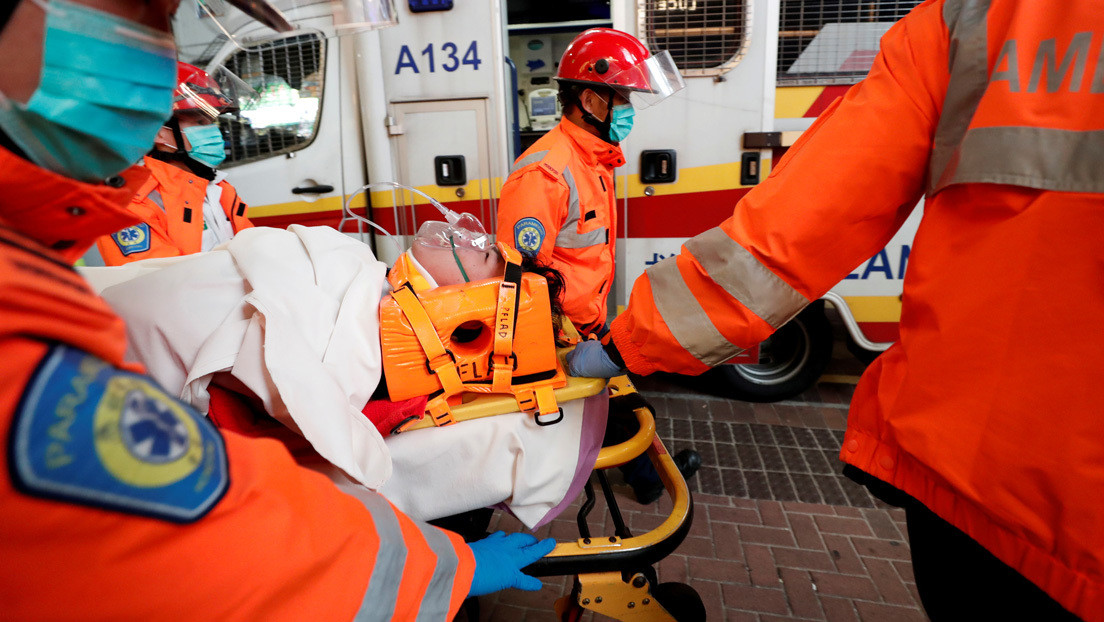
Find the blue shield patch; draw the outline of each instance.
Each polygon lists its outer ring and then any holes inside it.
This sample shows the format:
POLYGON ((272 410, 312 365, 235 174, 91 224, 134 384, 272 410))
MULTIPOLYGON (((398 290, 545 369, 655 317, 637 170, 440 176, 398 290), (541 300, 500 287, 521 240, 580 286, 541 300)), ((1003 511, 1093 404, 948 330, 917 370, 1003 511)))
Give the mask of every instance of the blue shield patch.
POLYGON ((43 360, 27 388, 16 413, 10 438, 11 474, 17 487, 25 493, 184 523, 195 521, 208 512, 226 492, 229 481, 226 451, 222 437, 206 418, 167 394, 149 378, 118 369, 90 354, 65 346, 55 346, 43 360))
POLYGON ((148 223, 142 223, 123 229, 110 235, 124 256, 134 253, 143 252, 150 250, 151 244, 151 237, 148 223))
POLYGON ((517 221, 514 227, 515 246, 520 252, 532 255, 538 252, 545 238, 545 230, 541 222, 535 218, 531 217, 527 217, 517 221))

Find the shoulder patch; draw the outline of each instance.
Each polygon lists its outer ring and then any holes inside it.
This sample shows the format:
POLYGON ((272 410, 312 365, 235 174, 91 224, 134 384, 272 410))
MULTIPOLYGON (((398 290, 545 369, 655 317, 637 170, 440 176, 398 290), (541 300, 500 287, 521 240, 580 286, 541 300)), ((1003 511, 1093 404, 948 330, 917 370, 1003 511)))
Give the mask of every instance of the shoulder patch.
POLYGON ((206 419, 189 406, 169 396, 149 378, 118 369, 96 357, 61 344, 54 347, 40 363, 17 408, 9 439, 10 473, 17 488, 28 494, 184 523, 197 520, 211 510, 229 487, 229 473, 225 446, 221 435, 206 419))
POLYGON ((149 224, 145 223, 140 224, 123 229, 110 235, 124 256, 134 253, 143 252, 150 250, 151 244, 149 224))
POLYGON ((515 247, 521 252, 527 254, 536 254, 542 245, 546 234, 543 225, 538 219, 531 217, 526 217, 516 222, 514 226, 515 247))

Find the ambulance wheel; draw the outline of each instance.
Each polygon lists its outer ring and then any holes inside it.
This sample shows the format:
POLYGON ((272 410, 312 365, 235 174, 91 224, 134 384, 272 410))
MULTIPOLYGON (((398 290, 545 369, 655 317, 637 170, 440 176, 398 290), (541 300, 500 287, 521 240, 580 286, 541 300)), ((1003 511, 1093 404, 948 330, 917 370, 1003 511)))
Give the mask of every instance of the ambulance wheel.
POLYGON ((848 334, 847 345, 847 350, 858 360, 865 365, 869 365, 880 355, 882 351, 869 350, 861 346, 848 334))
POLYGON ((728 395, 737 399, 752 402, 774 402, 794 397, 814 385, 826 368, 831 359, 833 347, 833 329, 825 314, 823 301, 816 301, 808 306, 796 317, 781 327, 769 338, 760 344, 760 364, 727 365, 717 368, 720 380, 726 386, 728 395))
POLYGON ((702 600, 698 593, 691 587, 685 584, 674 582, 660 583, 651 589, 651 593, 655 600, 675 618, 676 622, 704 622, 706 618, 706 611, 702 600))

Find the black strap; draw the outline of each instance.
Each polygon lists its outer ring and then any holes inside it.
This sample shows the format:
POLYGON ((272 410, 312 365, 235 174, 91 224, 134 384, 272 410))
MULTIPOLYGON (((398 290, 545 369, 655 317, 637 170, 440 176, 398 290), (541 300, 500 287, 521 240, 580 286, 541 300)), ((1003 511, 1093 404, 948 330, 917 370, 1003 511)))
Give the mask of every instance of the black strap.
POLYGON ((520 264, 508 262, 504 274, 504 281, 510 282, 514 284, 517 292, 517 298, 514 305, 514 310, 513 325, 516 333, 518 315, 521 304, 521 282, 523 271, 520 264))
POLYGON ((18 1, 7 1, 9 2, 0 3, 0 34, 2 34, 15 9, 21 3, 18 1))
POLYGON ((172 130, 176 146, 176 150, 172 152, 161 151, 155 148, 148 153, 150 157, 168 163, 181 163, 192 173, 208 181, 213 181, 215 174, 215 170, 191 158, 184 147, 184 138, 177 119, 173 117, 164 125, 172 130))

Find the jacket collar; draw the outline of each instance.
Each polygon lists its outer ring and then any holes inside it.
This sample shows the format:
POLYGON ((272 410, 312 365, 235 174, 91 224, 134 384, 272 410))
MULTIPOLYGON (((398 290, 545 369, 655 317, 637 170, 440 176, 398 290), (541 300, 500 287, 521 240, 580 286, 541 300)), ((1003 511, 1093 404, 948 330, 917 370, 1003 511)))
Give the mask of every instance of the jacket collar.
POLYGON ((575 148, 591 166, 600 163, 612 167, 622 166, 625 162, 620 146, 609 143, 591 134, 571 121, 567 117, 563 117, 558 127, 574 144, 575 148))
POLYGON ((78 260, 97 238, 135 224, 140 220, 128 210, 130 200, 150 173, 137 165, 100 184, 79 182, 39 167, 0 146, 0 222, 54 250, 70 263, 78 260))
POLYGON ((151 177, 139 188, 135 198, 139 200, 143 199, 156 188, 169 188, 170 192, 181 193, 188 191, 189 184, 199 193, 205 193, 208 185, 220 183, 225 178, 225 174, 219 171, 215 171, 215 179, 211 181, 194 174, 182 167, 147 156, 142 161, 142 166, 149 171, 151 177))

